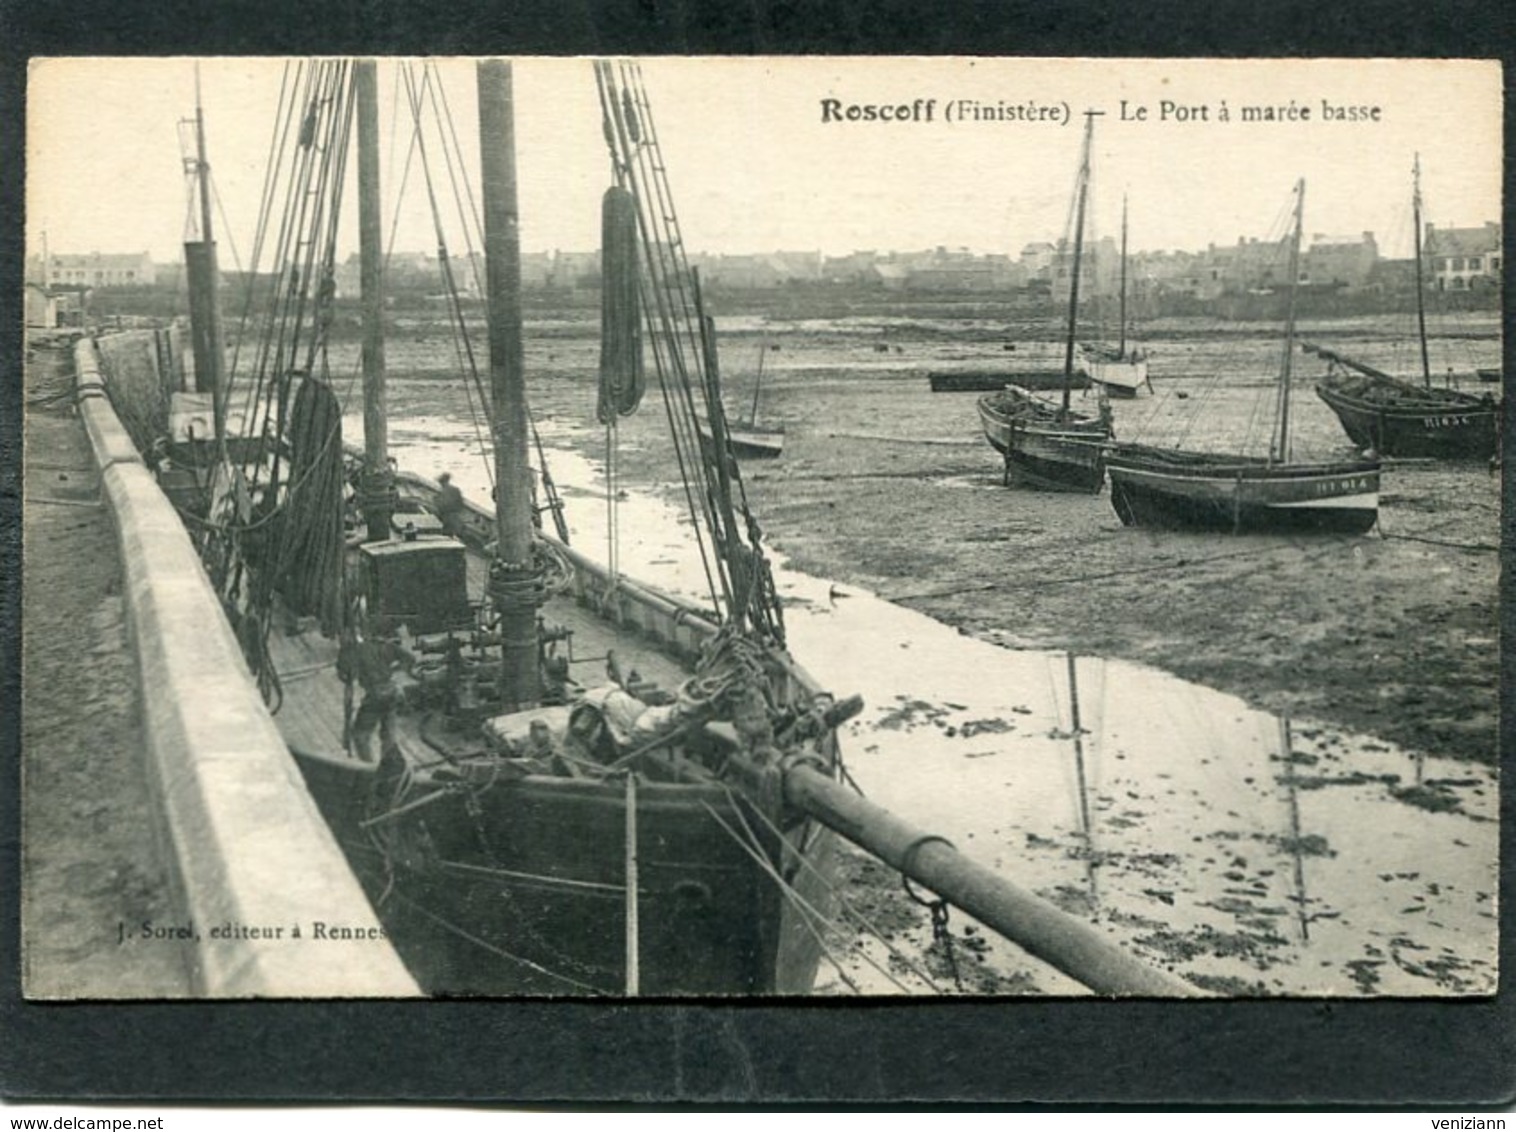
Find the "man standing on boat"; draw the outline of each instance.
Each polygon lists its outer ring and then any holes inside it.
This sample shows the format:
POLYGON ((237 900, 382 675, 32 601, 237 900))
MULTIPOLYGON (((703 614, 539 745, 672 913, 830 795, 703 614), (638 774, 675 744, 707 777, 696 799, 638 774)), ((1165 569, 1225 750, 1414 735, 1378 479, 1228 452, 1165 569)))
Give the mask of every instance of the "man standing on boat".
POLYGON ((397 753, 394 732, 395 707, 398 695, 395 679, 396 669, 412 670, 414 658, 401 644, 388 619, 382 616, 375 618, 367 633, 362 632, 345 640, 339 652, 337 666, 339 676, 347 683, 358 682, 365 695, 352 721, 351 736, 354 748, 365 762, 375 762, 372 746, 373 731, 380 730, 381 756, 397 753))
POLYGON ((444 472, 438 478, 440 487, 435 499, 434 510, 446 534, 456 538, 461 537, 462 529, 462 518, 465 507, 462 493, 451 481, 450 473, 444 472))

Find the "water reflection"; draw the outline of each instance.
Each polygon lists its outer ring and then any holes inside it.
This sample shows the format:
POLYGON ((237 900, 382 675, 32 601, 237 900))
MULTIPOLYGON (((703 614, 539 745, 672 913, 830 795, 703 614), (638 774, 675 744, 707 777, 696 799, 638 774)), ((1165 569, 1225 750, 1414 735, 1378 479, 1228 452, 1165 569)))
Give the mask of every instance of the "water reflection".
MULTIPOLYGON (((1135 664, 1001 648, 855 589, 785 569, 781 556, 776 568, 793 653, 837 694, 863 693, 869 708, 850 725, 845 749, 853 775, 872 800, 954 841, 961 850, 1100 928, 1139 954, 1220 993, 1292 995, 1473 995, 1493 993, 1496 979, 1497 785, 1494 769, 1435 757, 1306 720, 1281 721, 1226 695, 1135 664)), ((704 577, 682 517, 661 500, 630 493, 619 503, 622 568, 665 589, 701 598, 704 577)), ((410 416, 391 425, 391 442, 401 464, 432 475, 446 467, 472 498, 488 499, 488 481, 470 426, 461 420, 410 416)), ((576 545, 597 556, 606 528, 600 467, 561 445, 573 429, 545 421, 553 474, 566 496, 584 499, 568 516, 576 545)), ((982 957, 1007 975, 1034 969, 1037 989, 1065 994, 1074 988, 1009 945, 994 943, 982 957)))

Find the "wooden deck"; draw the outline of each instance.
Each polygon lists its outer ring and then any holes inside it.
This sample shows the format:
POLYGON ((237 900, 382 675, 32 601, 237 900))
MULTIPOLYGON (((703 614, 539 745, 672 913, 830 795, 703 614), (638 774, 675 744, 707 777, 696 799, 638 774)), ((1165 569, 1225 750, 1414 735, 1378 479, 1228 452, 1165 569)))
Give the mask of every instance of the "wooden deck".
MULTIPOLYGON (((364 766, 356 755, 346 753, 343 746, 344 686, 336 671, 338 640, 323 637, 312 619, 306 619, 304 631, 286 632, 277 623, 268 643, 283 694, 274 717, 289 748, 304 756, 364 766)), ((562 626, 572 631, 571 640, 556 647, 570 657, 570 679, 588 689, 607 683, 606 658, 614 648, 623 674, 635 673, 642 679, 672 693, 690 673, 648 637, 610 622, 567 595, 551 599, 541 612, 548 626, 562 626)), ((401 748, 414 760, 429 762, 436 759, 416 732, 418 722, 402 717, 396 732, 401 748)), ((488 562, 481 554, 471 551, 468 557, 468 585, 471 598, 477 600, 484 590, 488 562)), ((361 701, 362 691, 354 688, 354 710, 361 701)))

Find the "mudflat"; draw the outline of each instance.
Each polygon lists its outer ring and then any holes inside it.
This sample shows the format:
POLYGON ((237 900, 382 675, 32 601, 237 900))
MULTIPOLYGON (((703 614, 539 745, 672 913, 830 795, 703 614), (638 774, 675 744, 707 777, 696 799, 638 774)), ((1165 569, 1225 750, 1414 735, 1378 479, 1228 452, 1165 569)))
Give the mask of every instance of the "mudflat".
MULTIPOLYGON (((1108 499, 1004 488, 1000 458, 980 434, 974 393, 931 393, 926 374, 946 369, 1005 370, 1062 363, 1055 329, 1014 329, 977 307, 969 317, 858 315, 831 318, 731 315, 719 321, 728 415, 749 415, 759 351, 765 351, 758 420, 787 430, 783 458, 746 464, 747 493, 770 544, 801 570, 866 588, 974 635, 1006 646, 1063 650, 1145 663, 1242 698, 1256 707, 1344 726, 1425 752, 1492 764, 1497 760, 1501 472, 1483 463, 1389 462, 1382 477, 1379 526, 1365 537, 1229 535, 1123 528, 1108 499)), ((1266 448, 1282 344, 1276 327, 1186 319, 1168 321, 1145 337, 1154 391, 1113 404, 1117 438, 1224 451, 1266 448)), ((592 323, 557 322, 528 349, 534 409, 554 423, 586 426, 555 434, 594 459, 604 456, 604 439, 585 415, 596 362, 592 323)), ((1297 459, 1352 454, 1352 444, 1310 386, 1322 363, 1297 354, 1290 401, 1297 459)), ((621 422, 623 485, 675 491, 654 391, 642 412, 621 422)), ((1393 316, 1315 322, 1301 331, 1394 368, 1400 350, 1393 316)), ((1445 340, 1465 373, 1500 361, 1494 316, 1445 340)), ((1074 408, 1093 408, 1093 395, 1075 391, 1074 408)))

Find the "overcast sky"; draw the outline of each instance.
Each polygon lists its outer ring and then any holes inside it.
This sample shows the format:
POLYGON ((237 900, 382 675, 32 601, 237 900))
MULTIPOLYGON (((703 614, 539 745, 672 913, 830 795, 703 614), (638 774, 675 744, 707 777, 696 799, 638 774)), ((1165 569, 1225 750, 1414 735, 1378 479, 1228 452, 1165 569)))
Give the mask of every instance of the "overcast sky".
MULTIPOLYGON (((1500 217, 1501 115, 1499 64, 1462 61, 1242 61, 839 58, 651 58, 641 63, 687 245, 698 252, 911 250, 942 245, 1015 255, 1029 241, 1056 238, 1064 228, 1085 110, 1102 110, 1095 133, 1093 229, 1100 235, 1118 232, 1122 193, 1129 195, 1133 249, 1194 249, 1270 233, 1298 176, 1308 180, 1305 231, 1345 236, 1373 230, 1385 254, 1408 255, 1412 156, 1421 153, 1426 218, 1440 225, 1473 226, 1500 217), (966 99, 993 106, 1055 108, 1061 121, 947 121, 966 99), (824 121, 827 99, 839 106, 921 106, 919 121, 824 121), (1243 121, 1244 107, 1291 107, 1310 109, 1309 120, 1243 121), (1324 105, 1377 108, 1377 120, 1322 121, 1324 105), (1163 113, 1164 101, 1192 109, 1187 122, 1163 113)), ((58 59, 33 62, 28 91, 27 234, 34 253, 45 229, 52 252, 149 251, 159 263, 179 259, 187 201, 175 124, 195 108, 195 62, 187 59, 58 59)), ((609 178, 593 75, 588 60, 531 58, 515 62, 523 248, 590 250, 598 243, 599 198, 609 178)), ((285 60, 220 58, 199 63, 211 162, 230 230, 218 236, 249 254, 285 60)), ((477 167, 473 62, 449 59, 438 64, 471 171, 477 167)), ((401 206, 397 248, 434 249, 425 197, 414 179, 401 206)), ((408 121, 383 141, 386 231, 394 215, 397 168, 409 142, 408 121)), ((381 115, 391 118, 398 67, 387 60, 380 67, 381 115)), ((356 247, 349 222, 341 251, 356 247)))

